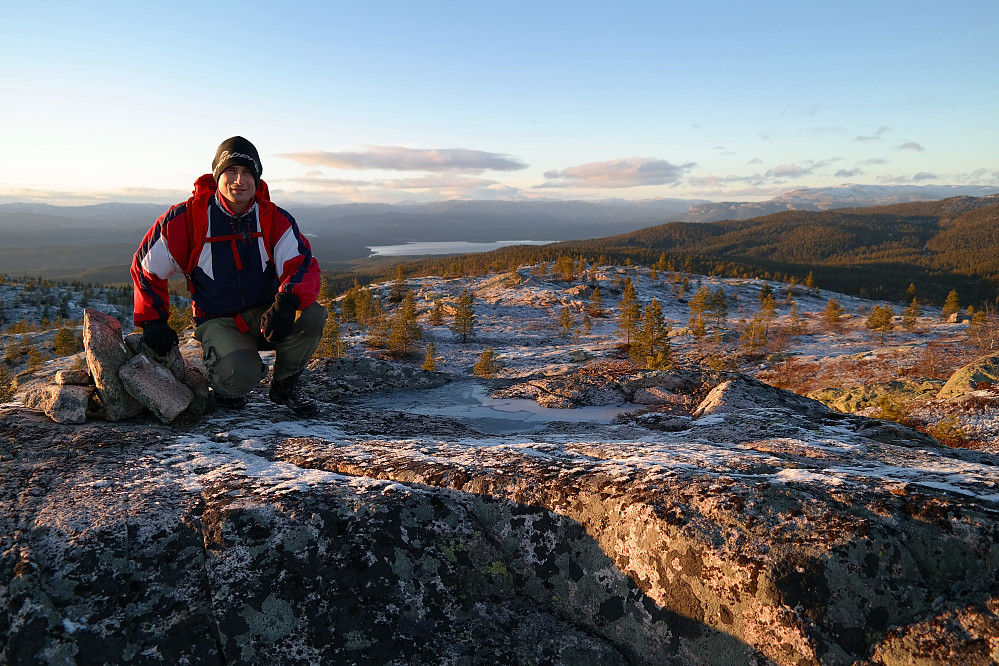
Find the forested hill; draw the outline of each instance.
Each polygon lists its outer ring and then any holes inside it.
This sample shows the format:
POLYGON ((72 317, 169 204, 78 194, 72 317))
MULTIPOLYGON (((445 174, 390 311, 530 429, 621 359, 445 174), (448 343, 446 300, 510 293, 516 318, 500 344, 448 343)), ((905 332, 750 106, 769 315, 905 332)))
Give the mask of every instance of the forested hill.
POLYGON ((950 290, 958 290, 962 303, 995 304, 999 295, 999 195, 984 197, 958 197, 937 201, 823 211, 788 211, 749 219, 701 223, 671 222, 623 234, 537 247, 512 247, 481 255, 413 262, 413 271, 453 271, 460 262, 464 270, 475 270, 567 255, 585 257, 592 261, 602 257, 613 263, 632 263, 722 276, 804 281, 810 271, 819 287, 870 298, 903 301, 910 284, 915 284, 920 302, 941 304, 950 290))
POLYGON ((942 300, 950 289, 961 291, 965 301, 994 302, 999 292, 999 195, 988 197, 961 197, 937 201, 823 211, 789 211, 746 220, 705 223, 673 222, 614 236, 558 245, 562 252, 628 257, 637 263, 657 262, 664 252, 669 263, 703 273, 803 279, 810 271, 822 287, 873 298, 902 299, 910 282, 927 299, 942 300))

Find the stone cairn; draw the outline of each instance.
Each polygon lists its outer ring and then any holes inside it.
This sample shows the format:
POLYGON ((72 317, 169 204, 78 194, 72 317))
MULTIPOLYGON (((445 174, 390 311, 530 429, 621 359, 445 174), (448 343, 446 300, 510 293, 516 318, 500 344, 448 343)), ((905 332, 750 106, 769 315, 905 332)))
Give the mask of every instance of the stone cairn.
POLYGON ((84 424, 88 412, 102 409, 108 420, 117 421, 137 416, 147 410, 164 423, 169 423, 186 411, 199 416, 207 410, 209 391, 208 380, 199 366, 187 366, 178 348, 174 347, 166 357, 160 356, 145 346, 140 332, 123 337, 121 325, 117 319, 92 308, 87 308, 84 315, 83 338, 88 370, 64 370, 56 373, 55 383, 30 390, 23 401, 27 408, 43 411, 57 423, 84 424))

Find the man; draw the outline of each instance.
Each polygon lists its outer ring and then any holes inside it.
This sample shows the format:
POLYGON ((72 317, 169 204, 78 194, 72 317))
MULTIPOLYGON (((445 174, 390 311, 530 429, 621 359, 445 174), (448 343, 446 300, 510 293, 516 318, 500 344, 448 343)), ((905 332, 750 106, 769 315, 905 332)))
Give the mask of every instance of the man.
POLYGON ((275 350, 276 354, 269 398, 303 416, 315 416, 318 406, 300 391, 299 380, 303 370, 320 341, 328 312, 316 300, 320 287, 320 270, 309 245, 291 215, 271 202, 267 186, 261 179, 262 167, 257 150, 247 139, 236 135, 219 144, 210 173, 197 178, 192 198, 169 209, 146 234, 132 261, 131 273, 134 284, 134 324, 143 329, 143 342, 158 355, 167 355, 179 339, 168 323, 169 309, 168 278, 183 273, 192 296, 196 338, 202 345, 203 359, 218 407, 238 409, 246 406, 246 395, 267 375, 267 367, 261 360, 259 350, 275 350))

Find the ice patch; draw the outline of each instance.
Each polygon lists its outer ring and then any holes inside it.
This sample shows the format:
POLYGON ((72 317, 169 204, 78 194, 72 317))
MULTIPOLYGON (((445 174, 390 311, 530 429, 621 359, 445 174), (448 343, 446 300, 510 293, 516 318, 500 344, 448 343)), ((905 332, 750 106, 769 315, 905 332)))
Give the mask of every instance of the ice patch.
POLYGON ((844 484, 843 480, 839 478, 813 472, 803 469, 784 469, 772 477, 776 482, 783 483, 791 482, 824 484, 838 486, 844 484))

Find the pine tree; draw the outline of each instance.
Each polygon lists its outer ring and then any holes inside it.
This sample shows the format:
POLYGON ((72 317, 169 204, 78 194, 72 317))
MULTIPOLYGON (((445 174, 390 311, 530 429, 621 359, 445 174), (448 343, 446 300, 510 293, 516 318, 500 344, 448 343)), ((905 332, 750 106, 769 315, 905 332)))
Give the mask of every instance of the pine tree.
POLYGON ((641 317, 641 309, 638 303, 634 288, 630 277, 625 279, 622 297, 619 306, 618 322, 620 331, 623 332, 627 344, 631 344, 631 339, 641 317))
POLYGON ((588 313, 595 317, 599 317, 604 314, 603 305, 603 301, 599 286, 595 286, 590 296, 588 307, 588 313))
POLYGON ((28 351, 28 357, 27 368, 28 372, 33 372, 41 368, 44 364, 44 357, 40 351, 35 347, 31 346, 28 351))
POLYGON ((809 271, 805 283, 806 289, 811 293, 817 293, 816 283, 815 282, 812 271, 809 271))
POLYGON ((331 303, 334 297, 333 291, 326 276, 322 275, 320 279, 320 289, 317 300, 329 310, 331 309, 331 303))
POLYGON ((866 319, 865 326, 871 331, 879 334, 880 338, 880 343, 883 344, 885 335, 894 330, 894 325, 893 320, 894 316, 894 312, 891 306, 887 304, 875 306, 866 319))
POLYGON ((666 369, 671 366, 671 346, 669 340, 670 327, 666 323, 659 303, 654 297, 642 314, 640 325, 636 332, 635 339, 629 350, 629 354, 636 365, 643 368, 652 369, 666 369))
POLYGON ((910 283, 909 287, 908 287, 906 292, 907 298, 914 299, 916 296, 916 288, 914 283, 910 283))
POLYGON ((168 320, 168 324, 178 335, 182 335, 191 325, 193 321, 191 307, 178 301, 177 300, 171 310, 168 320))
POLYGON ((715 328, 720 328, 725 325, 728 315, 728 306, 726 297, 723 289, 719 286, 712 295, 709 301, 707 310, 714 322, 715 328))
POLYGON ((357 322, 364 326, 370 326, 380 318, 383 317, 384 311, 378 298, 372 294, 368 288, 359 288, 354 296, 354 300, 357 322))
POLYGON ((957 292, 955 290, 951 290, 946 298, 946 299, 941 311, 941 317, 945 319, 956 313, 960 310, 959 299, 957 292))
POLYGON ((371 322, 366 343, 370 348, 377 349, 386 349, 389 345, 389 339, 391 332, 391 323, 388 317, 384 312, 380 312, 371 322))
POLYGON ((396 275, 395 280, 389 294, 388 299, 390 302, 397 303, 401 302, 408 290, 406 282, 407 276, 406 272, 402 264, 398 264, 396 270, 396 275))
POLYGON ((913 330, 916 326, 919 318, 922 314, 922 310, 917 299, 913 296, 912 303, 903 310, 901 322, 903 328, 909 331, 913 330))
POLYGON ((800 316, 797 310, 796 302, 792 302, 790 311, 788 317, 788 330, 793 335, 800 335, 805 332, 807 324, 806 320, 800 316))
POLYGON ((320 356, 331 358, 342 358, 346 356, 347 349, 347 345, 342 336, 342 327, 336 312, 330 309, 324 328, 318 351, 320 356))
POLYGON ((702 338, 706 335, 705 314, 708 310, 711 293, 709 288, 705 286, 698 289, 693 296, 689 299, 688 306, 690 311, 690 315, 688 321, 688 327, 692 335, 698 339, 702 338))
POLYGON ((562 337, 568 337, 571 333, 574 326, 574 320, 572 315, 567 306, 562 308, 559 318, 559 335, 562 337))
POLYGON ((55 335, 53 341, 53 351, 60 356, 65 356, 76 353, 80 351, 81 345, 79 340, 73 331, 64 327, 58 330, 55 335))
POLYGON ((826 323, 831 327, 837 327, 840 323, 841 318, 844 313, 844 308, 836 299, 830 298, 827 303, 823 312, 823 317, 826 323))
POLYGON ((740 339, 749 352, 756 352, 762 348, 767 342, 767 331, 768 327, 760 312, 756 312, 748 323, 740 339))
POLYGON ((497 373, 499 369, 499 364, 496 358, 496 354, 492 347, 484 349, 479 359, 473 366, 473 372, 476 376, 487 377, 491 376, 497 373))
POLYGON ((423 370, 431 372, 436 371, 436 349, 435 344, 431 341, 426 344, 425 358, 422 367, 423 370))
POLYGON ((444 314, 442 299, 438 298, 434 300, 434 306, 429 315, 429 320, 432 326, 441 326, 444 322, 444 314))
POLYGON ((417 320, 415 303, 412 291, 407 291, 395 315, 391 320, 388 347, 393 354, 400 356, 405 356, 409 354, 415 342, 422 339, 422 329, 417 320))
POLYGON ((361 289, 357 279, 355 278, 352 286, 345 294, 341 304, 342 320, 348 322, 357 321, 357 304, 356 302, 357 296, 361 289))
POLYGON ((575 263, 573 259, 567 255, 560 255, 555 262, 553 269, 560 279, 564 281, 570 281, 574 279, 575 275, 575 263))
POLYGON ((16 388, 15 378, 8 368, 6 364, 0 364, 0 403, 9 402, 14 396, 16 388))
POLYGON ((991 307, 976 311, 972 317, 968 330, 968 337, 970 342, 983 352, 991 352, 999 347, 999 318, 991 307))
POLYGON ((462 343, 466 343, 471 336, 473 336, 476 317, 473 306, 474 296, 470 291, 466 289, 459 296, 451 328, 452 332, 459 336, 462 343))
POLYGON ((769 327, 776 317, 776 302, 772 295, 768 295, 761 303, 760 316, 766 328, 766 334, 769 335, 769 327))

